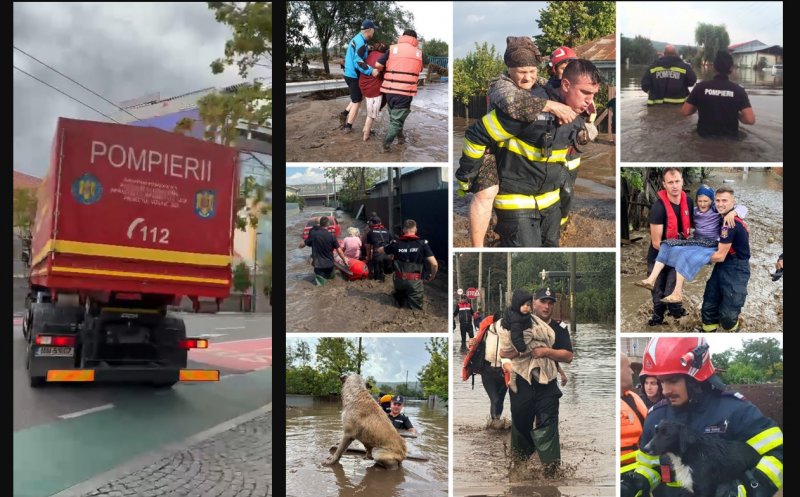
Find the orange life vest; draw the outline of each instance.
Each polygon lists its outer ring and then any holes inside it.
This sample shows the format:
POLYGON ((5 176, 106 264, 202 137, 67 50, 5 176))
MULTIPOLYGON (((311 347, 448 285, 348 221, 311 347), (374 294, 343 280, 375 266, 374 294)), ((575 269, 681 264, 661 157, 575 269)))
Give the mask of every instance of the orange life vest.
POLYGON ((415 96, 417 92, 418 77, 423 68, 422 57, 422 52, 418 47, 418 40, 412 36, 404 35, 398 39, 398 43, 390 46, 386 67, 383 74, 384 80, 380 90, 384 93, 397 94, 411 96, 415 96))
POLYGON ((621 403, 621 414, 620 418, 621 426, 621 464, 622 468, 631 465, 635 462, 636 453, 639 448, 639 441, 641 437, 643 429, 643 420, 647 414, 647 409, 642 399, 634 392, 629 390, 624 393, 625 396, 629 396, 633 399, 637 409, 638 415, 624 399, 621 403))

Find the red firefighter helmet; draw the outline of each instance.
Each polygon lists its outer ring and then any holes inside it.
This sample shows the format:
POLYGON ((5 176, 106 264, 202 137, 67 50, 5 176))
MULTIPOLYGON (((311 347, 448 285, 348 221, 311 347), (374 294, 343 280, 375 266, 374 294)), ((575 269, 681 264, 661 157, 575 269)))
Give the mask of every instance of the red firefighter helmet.
POLYGON ((560 62, 571 59, 576 59, 578 58, 575 52, 569 47, 565 46, 561 46, 554 50, 551 56, 550 61, 553 68, 555 68, 560 62))
POLYGON ((706 381, 715 373, 715 369, 711 361, 707 343, 704 337, 695 338, 653 337, 647 344, 643 360, 643 366, 639 377, 678 374, 684 374, 692 377, 699 381, 706 381))

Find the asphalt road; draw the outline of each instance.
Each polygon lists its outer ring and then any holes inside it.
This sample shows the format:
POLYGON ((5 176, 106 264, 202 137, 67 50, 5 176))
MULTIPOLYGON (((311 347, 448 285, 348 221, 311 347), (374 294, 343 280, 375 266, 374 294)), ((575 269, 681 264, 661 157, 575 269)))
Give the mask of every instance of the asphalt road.
POLYGON ((38 389, 30 389, 25 366, 25 342, 17 320, 13 325, 14 385, 14 495, 20 497, 47 496, 116 466, 143 452, 157 449, 165 444, 185 438, 217 424, 271 403, 272 315, 229 314, 207 315, 183 314, 189 336, 209 338, 209 350, 190 352, 189 368, 220 369, 221 381, 216 383, 178 384, 171 389, 161 390, 139 385, 54 384, 38 389))

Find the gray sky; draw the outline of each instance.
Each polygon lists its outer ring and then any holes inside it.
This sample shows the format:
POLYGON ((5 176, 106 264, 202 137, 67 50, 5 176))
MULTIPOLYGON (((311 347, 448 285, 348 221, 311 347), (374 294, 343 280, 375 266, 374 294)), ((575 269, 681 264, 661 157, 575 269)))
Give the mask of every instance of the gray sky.
POLYGON ((769 45, 783 45, 783 10, 782 2, 617 2, 617 15, 618 31, 627 37, 644 36, 652 40, 685 45, 696 45, 694 33, 698 23, 702 22, 726 26, 732 44, 740 43, 756 39, 769 45))
MULTIPOLYGON (((420 371, 430 360, 430 355, 425 349, 425 345, 429 342, 429 338, 417 337, 403 338, 381 337, 377 338, 365 337, 362 341, 362 345, 368 356, 368 362, 362 366, 362 377, 373 376, 377 382, 397 382, 406 381, 406 371, 408 371, 408 379, 409 383, 417 381, 417 375, 420 371)), ((287 345, 295 346, 301 340, 309 344, 313 355, 316 348, 317 338, 313 337, 305 338, 287 338, 287 345)))
POLYGON ((454 42, 454 58, 464 58, 468 52, 473 51, 475 42, 481 44, 485 41, 495 45, 496 50, 502 55, 505 50, 507 36, 534 36, 542 33, 535 21, 539 18, 539 11, 547 6, 547 2, 454 2, 454 42))
MULTIPOLYGON (((208 64, 223 55, 224 45, 231 33, 230 28, 217 22, 205 2, 191 3, 96 3, 14 3, 13 10, 15 46, 65 74, 113 102, 120 102, 158 91, 165 98, 213 86, 220 87, 241 82, 235 67, 220 75, 213 75, 208 64)), ((14 163, 14 169, 42 177, 48 168, 50 146, 58 117, 108 121, 104 117, 13 68, 14 75, 14 163)), ((117 109, 14 49, 14 65, 112 117, 117 109)), ((259 68, 252 75, 271 79, 271 68, 259 68)))

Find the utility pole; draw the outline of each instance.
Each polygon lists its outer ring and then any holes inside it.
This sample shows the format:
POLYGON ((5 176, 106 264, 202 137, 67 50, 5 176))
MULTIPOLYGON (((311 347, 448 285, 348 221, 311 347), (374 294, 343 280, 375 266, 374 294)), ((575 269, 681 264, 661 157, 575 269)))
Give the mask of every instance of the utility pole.
POLYGON ((490 266, 488 271, 487 294, 487 298, 485 311, 491 309, 493 309, 491 305, 491 281, 492 267, 490 266))
POLYGON ((456 277, 457 280, 456 285, 457 289, 463 289, 462 283, 461 281, 460 264, 460 260, 461 254, 455 254, 456 277))
POLYGON ((357 374, 361 375, 361 371, 362 351, 362 337, 358 337, 358 352, 357 359, 358 357, 357 368, 357 374))
POLYGON ((506 303, 511 303, 512 289, 511 291, 512 285, 511 254, 509 251, 507 254, 507 280, 506 299, 506 303))
POLYGON ((571 255, 570 264, 570 284, 569 293, 571 330, 576 332, 577 328, 575 302, 576 273, 576 254, 574 251, 571 255))
POLYGON ((483 311, 484 307, 481 303, 483 300, 482 277, 482 258, 483 252, 478 252, 479 257, 478 280, 478 289, 480 293, 478 300, 478 307, 483 311))

